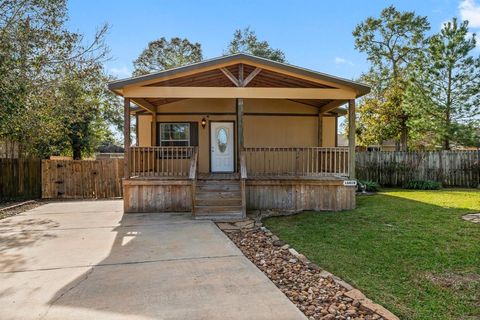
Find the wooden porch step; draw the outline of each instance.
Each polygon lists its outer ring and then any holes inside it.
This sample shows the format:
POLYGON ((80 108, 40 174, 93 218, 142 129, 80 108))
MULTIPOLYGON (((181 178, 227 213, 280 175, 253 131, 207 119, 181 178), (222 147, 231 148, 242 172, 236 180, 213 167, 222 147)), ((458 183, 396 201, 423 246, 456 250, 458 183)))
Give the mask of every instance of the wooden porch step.
POLYGON ((197 180, 195 192, 194 210, 196 219, 209 219, 217 221, 226 221, 239 220, 243 218, 240 180, 220 180, 197 180))
POLYGON ((240 191, 240 187, 238 183, 234 184, 228 183, 230 184, 198 184, 197 182, 197 192, 200 191, 200 192, 205 191, 221 192, 226 191, 240 191))
POLYGON ((214 205, 196 205, 195 208, 195 213, 196 215, 209 214, 215 214, 220 213, 224 214, 229 213, 241 212, 242 208, 241 205, 233 205, 229 206, 225 205, 218 205, 220 206, 214 205))
POLYGON ((239 190, 229 191, 201 191, 197 190, 196 193, 196 199, 203 199, 214 198, 218 199, 241 198, 241 194, 239 190))
POLYGON ((196 202, 195 202, 197 206, 237 206, 241 205, 241 198, 214 198, 202 199, 196 198, 196 202))

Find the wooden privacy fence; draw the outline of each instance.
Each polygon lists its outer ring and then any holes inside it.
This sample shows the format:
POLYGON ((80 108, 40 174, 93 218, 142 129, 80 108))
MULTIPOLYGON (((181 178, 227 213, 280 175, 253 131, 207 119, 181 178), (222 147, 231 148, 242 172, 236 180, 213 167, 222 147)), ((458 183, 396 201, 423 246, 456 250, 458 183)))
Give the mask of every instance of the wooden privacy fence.
POLYGON ((427 152, 388 152, 384 151, 362 152, 357 152, 356 157, 356 175, 358 179, 375 181, 384 186, 402 186, 407 182, 411 180, 432 180, 440 182, 447 187, 476 187, 480 185, 480 151, 475 150, 473 151, 449 151, 427 152))
POLYGON ((122 197, 123 159, 106 159, 102 160, 42 160, 42 198, 77 198, 81 199, 88 198, 107 198, 122 197))
POLYGON ((41 198, 41 160, 37 159, 8 159, 0 158, 0 200, 29 199, 41 198))

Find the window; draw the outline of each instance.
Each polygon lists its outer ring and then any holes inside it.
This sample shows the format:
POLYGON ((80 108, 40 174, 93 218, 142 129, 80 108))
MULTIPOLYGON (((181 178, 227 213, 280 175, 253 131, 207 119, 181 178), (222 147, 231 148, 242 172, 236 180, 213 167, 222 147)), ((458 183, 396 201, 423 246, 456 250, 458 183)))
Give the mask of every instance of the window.
POLYGON ((226 128, 223 127, 219 129, 217 133, 217 146, 221 153, 223 153, 227 150, 228 134, 226 128))
POLYGON ((190 123, 160 123, 160 146, 190 146, 190 123))

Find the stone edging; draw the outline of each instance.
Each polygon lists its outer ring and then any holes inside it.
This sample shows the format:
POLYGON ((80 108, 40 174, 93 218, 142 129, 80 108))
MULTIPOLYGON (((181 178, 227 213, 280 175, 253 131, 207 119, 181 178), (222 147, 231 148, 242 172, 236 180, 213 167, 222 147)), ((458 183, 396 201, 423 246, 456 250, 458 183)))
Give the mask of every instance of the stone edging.
MULTIPOLYGON (((400 319, 391 312, 382 306, 373 302, 364 295, 360 290, 356 289, 351 285, 338 277, 325 270, 321 270, 320 275, 324 278, 330 277, 333 281, 347 290, 349 290, 343 294, 347 297, 356 300, 358 300, 363 307, 373 312, 378 314, 386 320, 398 320, 400 319)), ((294 249, 290 247, 289 252, 305 265, 311 268, 314 263, 309 260, 303 254, 299 253, 294 249)), ((261 227, 262 230, 271 233, 266 227, 261 227)))
POLYGON ((38 202, 35 200, 29 200, 27 201, 26 201, 9 206, 1 208, 0 207, 0 212, 9 210, 18 208, 19 207, 32 204, 36 204, 38 202))
POLYGON ((348 298, 358 301, 362 307, 372 312, 377 314, 385 320, 399 320, 399 318, 387 309, 367 298, 362 292, 343 280, 327 271, 322 269, 312 262, 304 255, 300 253, 288 244, 281 240, 269 230, 263 226, 261 222, 255 222, 252 220, 249 219, 234 223, 216 223, 221 230, 227 231, 242 230, 250 230, 257 228, 261 230, 274 242, 283 249, 288 249, 289 253, 310 269, 320 271, 319 275, 323 278, 330 278, 337 284, 347 290, 343 295, 348 298))

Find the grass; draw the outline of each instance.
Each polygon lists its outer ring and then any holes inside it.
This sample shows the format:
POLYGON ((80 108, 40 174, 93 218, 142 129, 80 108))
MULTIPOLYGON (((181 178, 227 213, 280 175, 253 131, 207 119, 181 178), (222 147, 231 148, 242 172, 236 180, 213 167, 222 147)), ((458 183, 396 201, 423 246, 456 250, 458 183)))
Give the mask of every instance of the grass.
POLYGON ((393 190, 384 190, 375 196, 357 196, 357 209, 335 213, 306 212, 295 216, 268 219, 264 222, 270 230, 325 269, 342 278, 365 293, 369 298, 383 305, 403 319, 478 319, 480 315, 480 225, 461 220, 461 215, 468 213, 480 212, 480 190, 466 189, 446 189, 435 191, 393 190))

